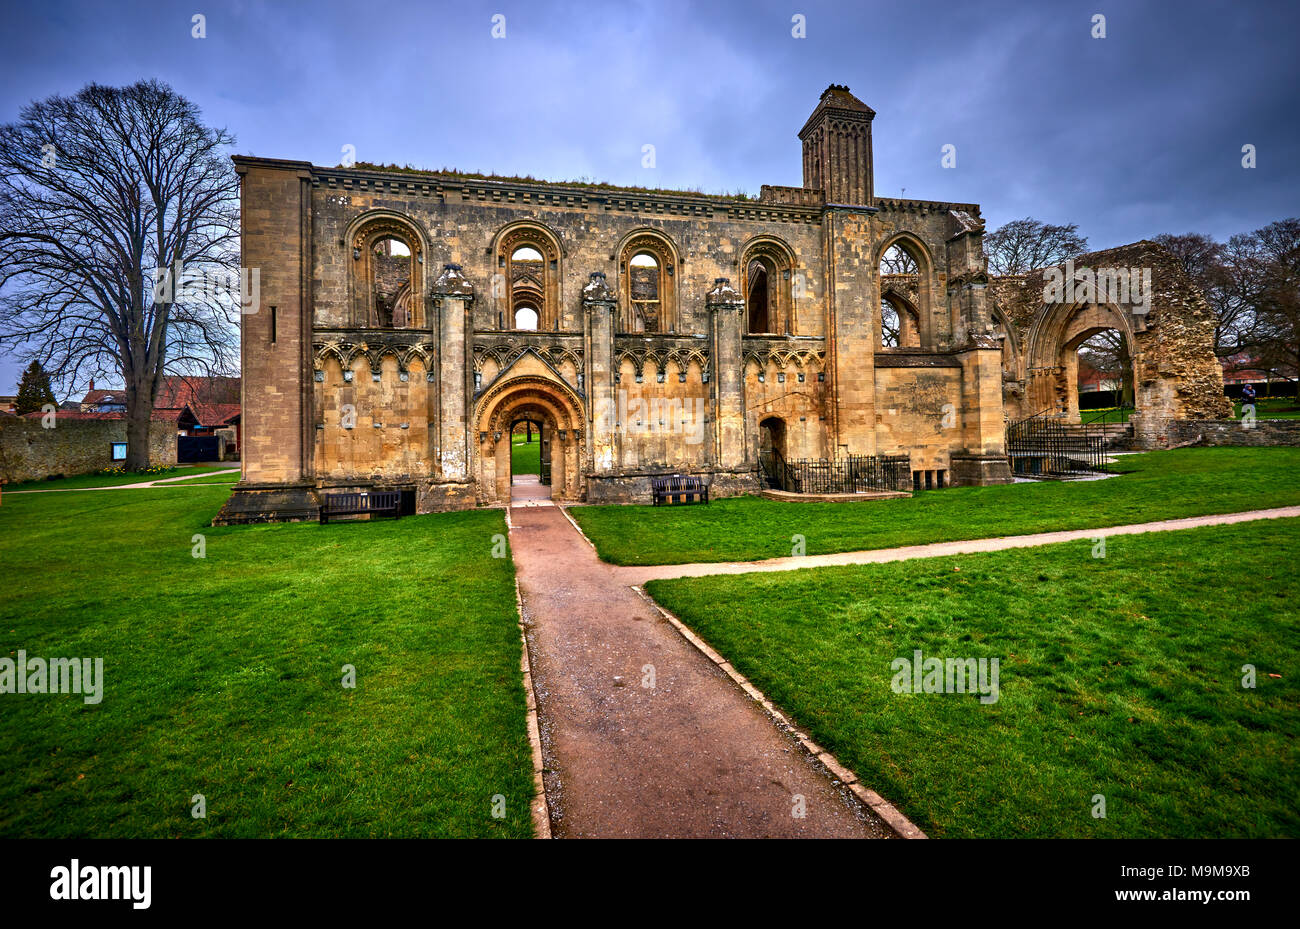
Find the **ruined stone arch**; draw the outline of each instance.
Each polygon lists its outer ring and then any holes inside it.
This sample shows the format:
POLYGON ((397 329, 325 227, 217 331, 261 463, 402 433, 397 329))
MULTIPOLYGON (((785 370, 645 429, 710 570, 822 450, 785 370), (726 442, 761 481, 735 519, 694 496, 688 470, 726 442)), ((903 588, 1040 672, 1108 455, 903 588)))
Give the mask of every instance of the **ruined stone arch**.
POLYGON ((580 501, 585 493, 582 469, 585 456, 585 409, 580 397, 547 362, 531 351, 515 361, 477 401, 474 414, 476 462, 480 502, 510 501, 511 463, 510 429, 516 421, 527 419, 540 423, 550 456, 552 497, 560 499, 580 501))
POLYGON ((900 339, 900 347, 914 347, 932 350, 936 343, 936 333, 933 286, 936 265, 932 253, 924 241, 912 231, 900 230, 886 237, 875 250, 874 266, 878 273, 880 300, 875 302, 875 345, 882 345, 880 312, 886 299, 902 314, 905 310, 911 312, 916 321, 915 336, 909 336, 915 344, 908 346, 900 339), (917 264, 917 274, 885 275, 880 269, 887 251, 896 246, 906 254, 917 264))
POLYGON ((426 272, 428 237, 422 226, 411 217, 391 210, 371 210, 356 218, 349 226, 344 240, 348 249, 350 325, 359 328, 423 329, 428 327, 426 272), (376 253, 376 246, 389 239, 402 243, 410 253, 399 270, 397 262, 385 262, 376 253), (388 281, 389 271, 395 280, 388 281))
MULTIPOLYGON (((893 348, 919 348, 921 344, 920 332, 921 315, 913 300, 897 286, 891 284, 885 286, 882 295, 882 303, 887 303, 892 307, 898 318, 897 330, 898 334, 897 343, 893 348)), ((883 314, 885 309, 882 305, 882 334, 884 329, 883 314)), ((882 336, 882 347, 889 348, 883 345, 883 333, 882 336)))
POLYGON ((495 303, 499 328, 516 329, 516 315, 522 308, 533 308, 537 313, 537 330, 554 331, 559 328, 561 317, 561 292, 564 252, 559 236, 545 225, 535 220, 519 220, 502 227, 493 238, 494 274, 491 292, 495 303), (532 249, 541 255, 540 266, 513 258, 520 249, 532 249))
POLYGON ((795 258, 793 250, 785 241, 775 235, 763 234, 752 238, 742 247, 740 262, 741 292, 745 299, 745 313, 746 331, 750 334, 764 334, 787 335, 797 333, 797 322, 793 303, 792 284, 795 268, 795 258))
MULTIPOLYGON (((1130 373, 1136 390, 1140 356, 1139 342, 1131 315, 1112 303, 1100 302, 1045 304, 1035 316, 1027 336, 1026 357, 1025 415, 1033 415, 1044 411, 1073 420, 1079 419, 1077 384, 1077 349, 1088 338, 1107 329, 1118 330, 1128 349, 1130 373)), ((1142 397, 1135 395, 1136 408, 1140 411, 1143 405, 1142 397)))
POLYGON ((627 233, 620 242, 616 253, 618 258, 619 303, 618 331, 627 333, 638 332, 672 333, 677 331, 677 284, 680 261, 678 250, 670 238, 659 230, 643 228, 627 233), (657 263, 653 275, 648 269, 638 270, 633 260, 642 255, 648 255, 657 263))

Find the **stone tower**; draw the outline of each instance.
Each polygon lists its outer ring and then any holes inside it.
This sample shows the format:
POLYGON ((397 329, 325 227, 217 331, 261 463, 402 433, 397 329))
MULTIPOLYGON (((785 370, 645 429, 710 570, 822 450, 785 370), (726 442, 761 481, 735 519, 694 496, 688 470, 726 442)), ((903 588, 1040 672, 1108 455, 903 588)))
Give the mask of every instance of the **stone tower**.
POLYGON ((850 93, 847 86, 832 84, 824 91, 817 106, 799 133, 803 149, 803 187, 823 189, 827 204, 862 206, 874 206, 871 123, 876 112, 850 93))

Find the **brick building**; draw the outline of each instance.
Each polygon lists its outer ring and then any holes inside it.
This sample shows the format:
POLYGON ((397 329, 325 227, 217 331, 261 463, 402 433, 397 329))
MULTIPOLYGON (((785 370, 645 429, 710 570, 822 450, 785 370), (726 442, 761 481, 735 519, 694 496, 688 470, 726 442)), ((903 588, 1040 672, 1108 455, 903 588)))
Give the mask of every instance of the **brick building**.
POLYGON ((704 477, 718 496, 758 489, 761 450, 789 460, 905 454, 911 471, 956 485, 1009 481, 1004 448, 1002 348, 987 299, 978 205, 881 198, 873 191, 872 110, 839 85, 828 87, 802 129, 803 187, 764 186, 758 199, 355 166, 326 168, 303 162, 241 157, 243 265, 261 272, 261 306, 242 318, 243 477, 217 521, 310 518, 324 489, 407 489, 420 513, 509 500, 511 428, 522 419, 539 424, 554 498, 593 501, 648 501, 652 475, 684 471, 704 477))

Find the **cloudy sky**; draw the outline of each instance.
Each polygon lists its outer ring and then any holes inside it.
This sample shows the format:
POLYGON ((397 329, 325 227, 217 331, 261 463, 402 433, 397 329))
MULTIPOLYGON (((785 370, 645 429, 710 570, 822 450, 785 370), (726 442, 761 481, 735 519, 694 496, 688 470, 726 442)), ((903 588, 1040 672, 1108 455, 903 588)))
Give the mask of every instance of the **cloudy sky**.
MULTIPOLYGON (((12 121, 30 99, 74 92, 88 82, 120 84, 158 77, 201 105, 206 120, 234 132, 237 152, 337 164, 350 144, 361 161, 721 192, 757 192, 761 183, 800 185, 799 129, 828 83, 846 84, 874 110, 876 194, 980 203, 990 229, 1021 215, 1077 224, 1095 249, 1169 232, 1199 231, 1223 238, 1300 212, 1300 138, 1295 111, 1300 83, 1300 3, 1093 0, 842 2, 627 3, 398 2, 69 2, 9 3, 0 38, 0 122, 12 121), (1242 168, 1242 146, 1256 146, 1257 168, 1242 168), (956 166, 942 167, 942 147, 956 147, 956 166), (203 15, 206 38, 192 38, 194 14, 203 15), (655 145, 655 168, 641 166, 646 144, 655 145), (1105 16, 1105 38, 1092 37, 1097 13, 1105 16), (793 36, 799 16, 807 37, 793 36)), ((16 386, 18 364, 0 357, 0 394, 16 386)))

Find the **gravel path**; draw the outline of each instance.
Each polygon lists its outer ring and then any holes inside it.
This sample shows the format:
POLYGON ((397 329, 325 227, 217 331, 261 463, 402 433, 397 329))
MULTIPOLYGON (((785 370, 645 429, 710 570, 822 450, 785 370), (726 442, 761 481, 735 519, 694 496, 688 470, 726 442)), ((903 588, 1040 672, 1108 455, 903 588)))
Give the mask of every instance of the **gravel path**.
POLYGON ((559 507, 542 505, 534 498, 510 508, 510 538, 521 594, 546 767, 544 778, 555 837, 887 837, 893 834, 811 758, 754 701, 601 561, 559 507))

